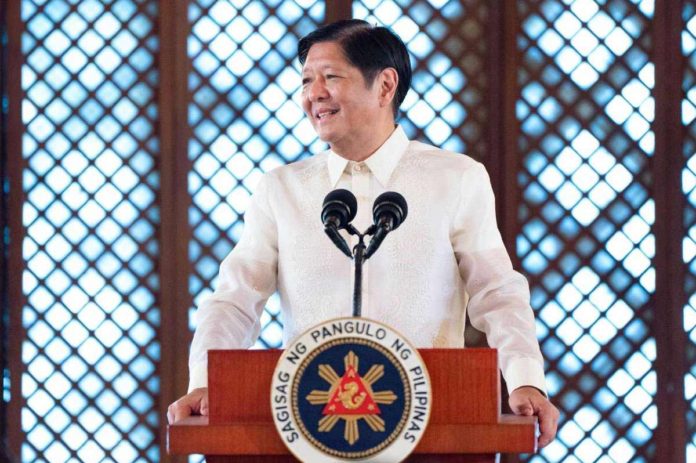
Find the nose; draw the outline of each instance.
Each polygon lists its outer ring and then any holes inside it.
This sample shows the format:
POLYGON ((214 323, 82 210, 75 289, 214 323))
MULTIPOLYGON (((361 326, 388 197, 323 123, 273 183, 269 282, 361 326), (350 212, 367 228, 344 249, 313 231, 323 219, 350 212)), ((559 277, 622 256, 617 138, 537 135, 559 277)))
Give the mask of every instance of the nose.
POLYGON ((324 99, 328 98, 328 93, 327 88, 325 84, 325 80, 323 78, 319 77, 310 82, 307 87, 306 92, 307 98, 311 101, 320 101, 324 99))

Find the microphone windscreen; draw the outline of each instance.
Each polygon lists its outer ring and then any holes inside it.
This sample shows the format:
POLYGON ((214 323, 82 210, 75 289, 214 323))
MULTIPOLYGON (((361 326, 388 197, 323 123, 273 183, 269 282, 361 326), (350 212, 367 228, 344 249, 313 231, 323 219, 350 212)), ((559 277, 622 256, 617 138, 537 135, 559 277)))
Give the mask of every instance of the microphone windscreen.
POLYGON ((383 193, 376 198, 373 207, 373 216, 376 224, 379 219, 379 216, 384 213, 390 213, 394 218, 393 229, 397 229, 407 216, 408 210, 407 203, 404 197, 400 193, 390 191, 383 193))
POLYGON ((322 221, 325 222, 325 218, 328 213, 340 212, 341 216, 345 214, 345 222, 342 226, 346 225, 354 219, 357 212, 357 201, 355 196, 350 191, 343 189, 337 189, 328 193, 324 199, 322 213, 322 221))

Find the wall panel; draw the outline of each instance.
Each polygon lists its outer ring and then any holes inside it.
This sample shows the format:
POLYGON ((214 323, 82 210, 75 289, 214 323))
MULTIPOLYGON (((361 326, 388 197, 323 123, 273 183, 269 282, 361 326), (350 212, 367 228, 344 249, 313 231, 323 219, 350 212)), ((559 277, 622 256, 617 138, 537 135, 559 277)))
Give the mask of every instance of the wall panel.
POLYGON ((517 252, 530 282, 540 341, 548 366, 547 378, 552 396, 562 412, 558 439, 531 461, 594 461, 603 457, 618 461, 646 461, 655 457, 654 429, 657 425, 655 360, 656 348, 651 326, 654 314, 655 272, 653 262, 655 243, 652 229, 655 219, 651 158, 654 152, 654 101, 652 95, 655 68, 651 60, 651 34, 652 2, 518 2, 521 27, 518 43, 523 58, 518 73, 520 93, 516 112, 522 128, 518 147, 523 158, 518 180, 522 195, 518 216, 522 228, 517 241, 517 252))
POLYGON ((159 42, 156 26, 157 2, 22 2, 22 20, 27 26, 21 42, 26 61, 22 69, 22 121, 26 129, 22 138, 24 205, 22 214, 26 235, 21 246, 25 263, 22 283, 26 301, 21 314, 26 336, 22 344, 22 428, 26 435, 21 454, 22 461, 64 461, 70 457, 86 461, 117 461, 158 460, 159 454, 157 435, 161 421, 158 412, 160 342, 157 335, 161 314, 157 303, 159 242, 156 235, 159 222, 157 199, 160 178, 156 168, 159 141, 155 129, 159 113, 155 99, 158 83, 156 64, 159 42))

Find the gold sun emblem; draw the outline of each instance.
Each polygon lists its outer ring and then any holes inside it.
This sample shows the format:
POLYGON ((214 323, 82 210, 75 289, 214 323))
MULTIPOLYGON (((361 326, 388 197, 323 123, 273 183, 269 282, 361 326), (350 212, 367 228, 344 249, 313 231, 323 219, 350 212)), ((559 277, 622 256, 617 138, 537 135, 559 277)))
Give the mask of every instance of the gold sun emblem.
POLYGON ((371 386, 384 375, 384 365, 373 365, 365 375, 360 377, 358 367, 359 360, 355 353, 351 351, 344 357, 345 373, 340 377, 330 365, 323 364, 319 365, 319 376, 330 384, 330 389, 325 391, 314 390, 305 398, 313 405, 326 404, 322 412, 324 416, 319 421, 319 432, 330 432, 340 419, 345 420, 344 438, 351 446, 359 439, 358 422, 362 418, 374 432, 385 432, 385 422, 380 416, 379 404, 390 405, 398 398, 392 391, 384 391, 374 392, 371 386))

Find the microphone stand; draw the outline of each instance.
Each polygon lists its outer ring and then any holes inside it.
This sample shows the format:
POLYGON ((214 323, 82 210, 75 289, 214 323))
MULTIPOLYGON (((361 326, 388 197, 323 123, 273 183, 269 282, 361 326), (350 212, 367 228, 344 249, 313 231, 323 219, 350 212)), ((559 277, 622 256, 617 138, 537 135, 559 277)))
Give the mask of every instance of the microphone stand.
POLYGON ((364 260, 368 260, 364 257, 366 248, 364 241, 364 237, 373 234, 376 226, 372 225, 364 233, 360 233, 352 224, 348 224, 345 228, 350 235, 358 236, 359 241, 353 250, 353 257, 355 261, 355 272, 353 296, 353 317, 361 317, 362 301, 362 268, 364 260))

